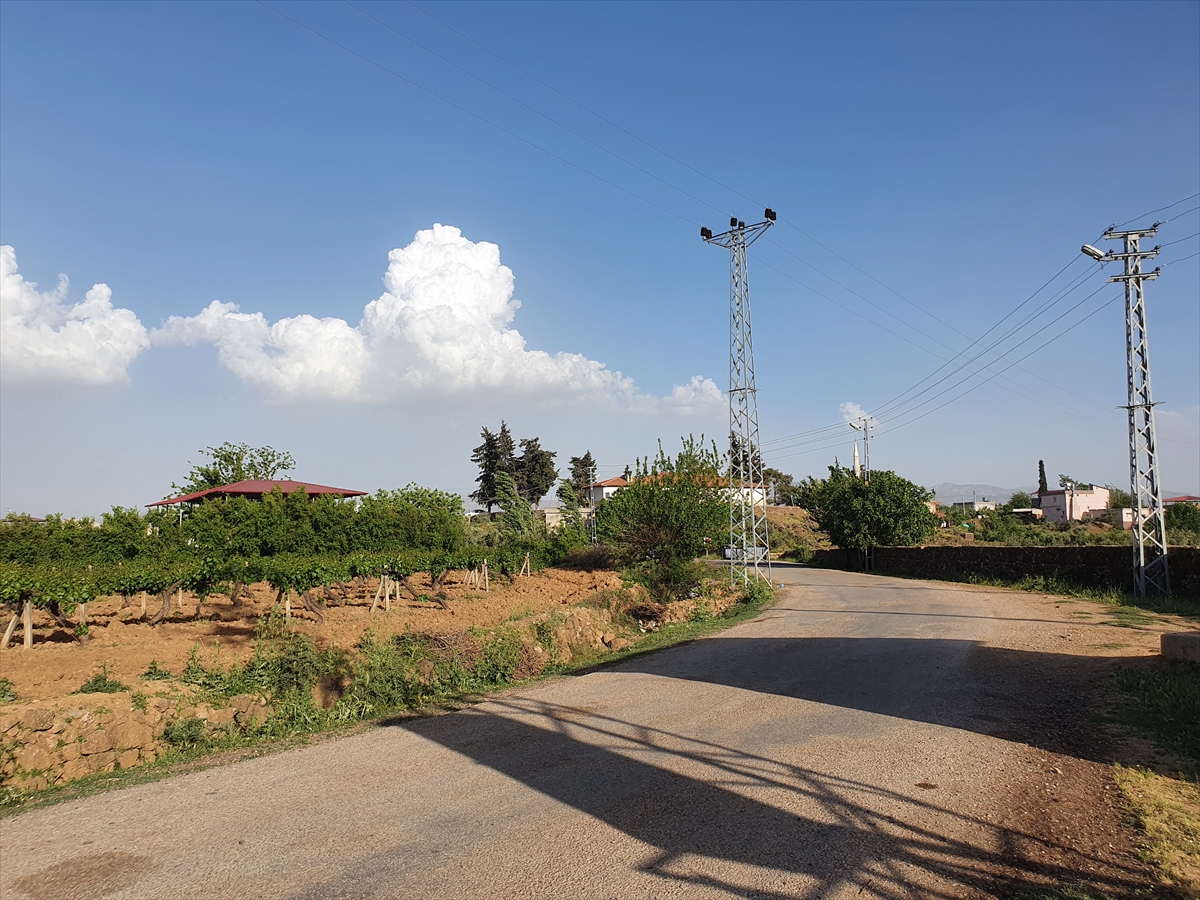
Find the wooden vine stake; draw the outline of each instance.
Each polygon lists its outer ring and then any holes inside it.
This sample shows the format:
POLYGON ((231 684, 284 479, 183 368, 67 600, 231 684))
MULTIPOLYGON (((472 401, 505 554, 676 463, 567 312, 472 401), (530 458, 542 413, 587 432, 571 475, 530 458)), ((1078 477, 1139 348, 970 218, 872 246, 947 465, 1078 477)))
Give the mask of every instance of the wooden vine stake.
POLYGON ((483 578, 484 582, 484 589, 485 593, 489 592, 490 588, 488 565, 487 559, 485 558, 482 565, 483 578))
POLYGON ((0 649, 7 649, 8 647, 20 616, 14 612, 5 630, 2 642, 0 642, 0 649))
POLYGON ((32 612, 32 600, 26 600, 23 613, 24 631, 24 649, 33 649, 32 612))
POLYGON ((525 556, 521 570, 519 574, 523 576, 531 575, 530 568, 530 555, 528 552, 525 556))
POLYGON ((284 602, 285 612, 285 617, 290 618, 292 614, 292 611, 290 595, 290 590, 286 594, 284 602))
POLYGON ((141 591, 141 616, 144 620, 147 612, 147 599, 148 595, 146 591, 141 591))

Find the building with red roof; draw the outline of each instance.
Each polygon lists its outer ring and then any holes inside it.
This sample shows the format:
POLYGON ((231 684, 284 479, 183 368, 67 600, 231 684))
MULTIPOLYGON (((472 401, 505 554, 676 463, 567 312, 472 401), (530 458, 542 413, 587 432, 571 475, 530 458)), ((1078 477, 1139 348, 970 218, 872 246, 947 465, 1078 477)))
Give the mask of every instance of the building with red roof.
POLYGON ((247 480, 216 487, 147 504, 148 508, 193 502, 210 497, 227 496, 240 496, 258 500, 278 488, 284 494, 289 494, 301 488, 311 497, 322 495, 331 495, 341 497, 365 496, 366 492, 297 481, 289 480, 247 480))

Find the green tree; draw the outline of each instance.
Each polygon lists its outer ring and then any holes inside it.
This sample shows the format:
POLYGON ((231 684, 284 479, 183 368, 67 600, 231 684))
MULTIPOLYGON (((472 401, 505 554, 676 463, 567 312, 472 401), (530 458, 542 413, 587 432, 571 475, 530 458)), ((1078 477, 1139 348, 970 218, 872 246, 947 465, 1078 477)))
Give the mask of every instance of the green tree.
POLYGON ((630 485, 617 492, 596 511, 599 539, 617 547, 626 564, 646 568, 649 572, 652 590, 663 596, 676 594, 690 587, 695 579, 688 569, 689 564, 706 549, 706 539, 719 546, 728 532, 730 504, 723 474, 723 461, 714 446, 707 450, 700 441, 690 437, 682 441, 682 451, 673 459, 665 454, 660 444, 657 458, 652 461, 638 461, 638 468, 630 485))
POLYGON ((584 503, 590 502, 589 498, 590 488, 595 480, 595 473, 596 463, 589 450, 581 457, 571 457, 568 462, 570 473, 570 486, 574 491, 579 502, 584 503))
POLYGON ((1175 503, 1165 508, 1165 521, 1174 543, 1185 543, 1193 545, 1200 541, 1200 507, 1189 503, 1175 503))
POLYGON ((863 551, 876 546, 909 546, 926 540, 937 526, 937 517, 926 505, 934 497, 932 492, 905 479, 890 471, 874 471, 869 484, 856 477, 851 469, 837 465, 829 467, 829 477, 819 481, 809 478, 804 486, 805 507, 839 547, 863 551))
POLYGON ((247 480, 273 480, 280 474, 295 469, 295 461, 290 453, 277 451, 270 447, 255 448, 248 445, 226 442, 217 447, 209 447, 198 451, 211 460, 206 464, 194 465, 189 472, 187 481, 182 486, 172 483, 172 489, 177 494, 186 494, 247 480))
POLYGON ((526 539, 536 535, 536 524, 529 502, 519 494, 515 481, 507 471, 499 471, 496 476, 496 485, 497 495, 495 501, 503 511, 500 521, 500 528, 507 539, 526 539))
POLYGON ((1109 491, 1109 499, 1107 507, 1109 510, 1132 509, 1134 504, 1131 496, 1128 492, 1113 485, 1106 485, 1109 491))
POLYGON ((480 472, 476 480, 479 488, 468 496, 483 507, 490 513, 493 506, 497 505, 497 494, 496 479, 497 473, 503 471, 513 475, 516 469, 515 450, 513 439, 506 423, 502 420, 499 432, 493 433, 485 426, 480 430, 484 442, 472 451, 471 461, 479 467, 480 472))
POLYGON ((768 496, 775 505, 794 505, 793 501, 797 491, 793 476, 774 468, 765 468, 763 472, 763 477, 768 489, 768 496))
POLYGON ((1065 474, 1059 474, 1059 484, 1061 489, 1076 490, 1090 490, 1092 486, 1090 482, 1081 481, 1065 474))
POLYGON ((1049 491, 1048 483, 1044 463, 1045 462, 1039 459, 1038 466, 1038 491, 1039 495, 1043 495, 1049 491))
POLYGON ((556 492, 556 496, 560 503, 564 533, 573 538, 582 536, 584 531, 584 525, 580 507, 579 498, 569 479, 563 479, 559 482, 556 492))
POLYGON ((536 508, 555 483, 558 475, 554 462, 556 453, 541 448, 539 438, 521 439, 520 444, 523 453, 516 459, 512 474, 519 494, 525 498, 531 506, 536 508))
POLYGON ((1004 504, 1004 508, 1009 511, 1016 509, 1028 509, 1033 507, 1033 498, 1027 493, 1023 491, 1016 491, 1010 498, 1008 502, 1004 504))
POLYGON ((749 478, 756 473, 763 473, 764 468, 761 454, 758 447, 752 444, 747 448, 742 446, 740 438, 737 434, 731 431, 729 437, 729 463, 731 475, 735 479, 749 478))

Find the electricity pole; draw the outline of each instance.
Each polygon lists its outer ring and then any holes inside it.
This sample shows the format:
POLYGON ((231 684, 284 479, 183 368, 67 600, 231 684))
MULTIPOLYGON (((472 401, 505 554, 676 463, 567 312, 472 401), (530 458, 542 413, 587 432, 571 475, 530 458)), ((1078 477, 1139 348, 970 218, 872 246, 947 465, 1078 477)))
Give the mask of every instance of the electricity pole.
MULTIPOLYGON (((590 470, 590 476, 592 480, 589 490, 589 499, 592 509, 592 513, 590 519, 590 543, 594 545, 598 543, 598 530, 596 513, 598 511, 595 499, 595 487, 597 479, 597 466, 593 461, 593 465, 590 470)), ((601 488, 601 495, 603 495, 603 488, 601 488)))
MULTIPOLYGON (((1099 257, 1102 261, 1123 260, 1124 273, 1110 277, 1108 282, 1124 282, 1127 344, 1127 402, 1133 529, 1133 561, 1135 592, 1140 595, 1151 593, 1170 595, 1165 519, 1162 495, 1152 394, 1144 291, 1143 282, 1158 278, 1160 268, 1143 273, 1141 261, 1158 256, 1159 246, 1147 251, 1140 250, 1140 240, 1155 234, 1162 222, 1157 222, 1147 229, 1128 231, 1106 230, 1104 240, 1124 240, 1123 252, 1108 252, 1099 257)), ((1096 259, 1094 248, 1085 248, 1083 252, 1096 259)))
POLYGON ((860 417, 859 422, 862 424, 848 423, 851 428, 862 432, 864 441, 863 480, 869 484, 870 475, 869 452, 869 433, 871 426, 869 418, 865 417, 860 417))
POLYGON ((759 452, 759 429, 754 366, 746 249, 776 221, 776 214, 769 208, 764 211, 764 221, 749 226, 735 218, 731 218, 729 231, 716 235, 706 227, 701 228, 702 240, 730 250, 730 357, 729 418, 731 439, 739 442, 741 458, 735 461, 731 455, 729 480, 730 500, 730 582, 732 587, 747 586, 751 577, 771 579, 763 465, 759 452), (764 492, 761 507, 755 500, 759 491, 764 492))

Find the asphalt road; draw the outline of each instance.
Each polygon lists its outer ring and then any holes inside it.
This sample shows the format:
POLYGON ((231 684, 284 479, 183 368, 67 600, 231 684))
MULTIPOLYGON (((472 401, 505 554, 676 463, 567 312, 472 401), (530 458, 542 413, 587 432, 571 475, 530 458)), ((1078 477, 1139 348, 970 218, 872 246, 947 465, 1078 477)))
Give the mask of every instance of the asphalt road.
POLYGON ((983 594, 942 585, 781 566, 776 578, 789 586, 778 603, 754 620, 703 640, 589 674, 511 691, 461 712, 387 726, 355 736, 29 812, 0 822, 0 892, 5 898, 546 897, 962 897, 991 893, 1024 837, 1005 824, 1004 805, 1015 760, 1040 738, 1010 717, 1024 701, 1012 693, 1038 660, 1010 654, 990 658, 980 649, 1004 622, 983 594))

